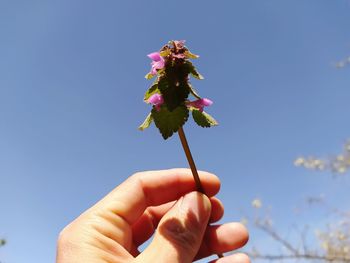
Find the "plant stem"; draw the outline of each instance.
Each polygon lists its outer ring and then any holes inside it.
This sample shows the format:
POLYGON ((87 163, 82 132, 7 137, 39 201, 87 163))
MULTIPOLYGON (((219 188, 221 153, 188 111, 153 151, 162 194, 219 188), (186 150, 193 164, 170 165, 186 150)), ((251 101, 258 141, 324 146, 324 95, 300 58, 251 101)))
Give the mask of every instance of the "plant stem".
MULTIPOLYGON (((178 130, 178 132, 180 139, 182 145, 187 159, 191 169, 196 185, 197 191, 203 194, 205 194, 202 184, 199 177, 197 169, 190 150, 184 131, 182 127, 181 126, 178 130)), ((221 258, 224 256, 221 254, 217 254, 218 257, 221 258)))
POLYGON ((187 159, 191 169, 196 185, 197 191, 202 193, 205 194, 204 190, 199 177, 197 169, 190 150, 186 137, 184 131, 182 127, 180 127, 178 131, 179 136, 187 159))

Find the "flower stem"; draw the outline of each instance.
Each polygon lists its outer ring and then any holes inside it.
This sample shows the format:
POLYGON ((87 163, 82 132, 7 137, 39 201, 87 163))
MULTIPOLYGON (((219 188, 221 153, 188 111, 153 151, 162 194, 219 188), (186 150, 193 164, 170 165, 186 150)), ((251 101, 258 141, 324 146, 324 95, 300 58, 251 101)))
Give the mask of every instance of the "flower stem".
POLYGON ((196 185, 197 191, 202 193, 205 194, 204 190, 199 177, 197 169, 190 150, 186 137, 184 131, 182 127, 180 127, 178 131, 179 136, 187 159, 191 169, 196 185))
MULTIPOLYGON (((196 185, 197 191, 203 194, 205 194, 204 189, 200 180, 197 169, 190 150, 184 131, 182 127, 181 126, 178 130, 178 132, 180 139, 182 145, 187 159, 191 169, 196 185)), ((218 257, 221 258, 224 256, 221 254, 217 254, 218 257)))

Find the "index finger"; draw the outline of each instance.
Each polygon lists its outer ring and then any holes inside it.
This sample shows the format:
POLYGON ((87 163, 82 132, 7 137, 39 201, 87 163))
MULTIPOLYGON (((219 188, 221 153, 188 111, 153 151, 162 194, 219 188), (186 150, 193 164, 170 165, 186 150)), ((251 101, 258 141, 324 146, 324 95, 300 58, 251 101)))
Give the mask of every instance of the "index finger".
MULTIPOLYGON (((98 203, 95 205, 101 208, 108 209, 125 220, 131 225, 138 219, 149 206, 156 206, 176 200, 185 194, 196 190, 196 186, 190 169, 169 169, 171 170, 150 171, 137 173, 130 177, 124 182, 116 188, 98 203)), ((217 176, 208 172, 198 171, 205 193, 209 196, 213 196, 220 190, 220 182, 217 176)))

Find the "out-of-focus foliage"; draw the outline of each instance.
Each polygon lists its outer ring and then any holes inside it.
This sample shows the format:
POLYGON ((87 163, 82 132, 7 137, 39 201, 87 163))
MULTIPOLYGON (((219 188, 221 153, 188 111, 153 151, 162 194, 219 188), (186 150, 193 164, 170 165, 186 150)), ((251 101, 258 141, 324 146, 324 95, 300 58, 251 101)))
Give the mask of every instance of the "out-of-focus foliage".
MULTIPOLYGON (((253 247, 248 253, 253 260, 259 259, 264 261, 291 262, 304 262, 308 261, 313 262, 331 262, 335 263, 346 262, 350 262, 350 213, 341 212, 335 209, 331 209, 331 211, 334 215, 335 221, 330 223, 322 230, 316 229, 312 229, 307 225, 302 226, 304 230, 301 232, 295 233, 300 236, 296 239, 287 237, 276 228, 273 223, 272 217, 268 215, 262 216, 260 215, 252 220, 255 226, 280 246, 282 252, 270 254, 257 247, 253 247), (307 240, 318 240, 315 242, 307 242, 307 240)), ((260 199, 255 199, 252 203, 253 207, 261 211, 262 207, 262 203, 260 199)), ((250 221, 245 218, 243 222, 246 224, 250 221)))
POLYGON ((350 56, 342 60, 335 63, 335 67, 339 68, 343 68, 349 65, 350 63, 350 56))
POLYGON ((0 239, 0 247, 4 246, 6 244, 6 240, 4 239, 0 239))
POLYGON ((350 217, 348 216, 341 221, 337 223, 333 224, 329 224, 326 231, 316 231, 316 235, 320 241, 320 245, 325 255, 329 258, 333 258, 344 259, 344 261, 350 261, 350 217))
POLYGON ((254 208, 258 208, 262 207, 262 201, 258 198, 257 198, 252 201, 252 205, 254 208))
MULTIPOLYGON (((258 247, 254 247, 247 253, 252 257, 253 261, 259 259, 264 261, 291 262, 331 262, 335 263, 346 262, 350 262, 350 211, 342 211, 335 207, 329 206, 323 195, 316 197, 310 197, 305 200, 308 207, 318 205, 325 209, 330 216, 328 222, 322 227, 318 226, 318 228, 309 226, 305 223, 301 223, 295 222, 296 229, 303 229, 303 231, 296 231, 293 237, 280 232, 274 224, 269 209, 264 207, 261 198, 254 199, 251 204, 254 209, 255 214, 254 218, 245 218, 241 221, 246 224, 253 223, 255 227, 262 231, 280 247, 280 252, 271 254, 258 247)), ((312 157, 300 157, 295 160, 295 165, 309 169, 321 171, 329 171, 335 174, 344 174, 350 170, 350 140, 344 143, 343 152, 334 157, 324 158, 324 159, 312 157)))
POLYGON ((330 171, 334 174, 343 174, 350 170, 350 139, 344 144, 343 151, 339 154, 328 158, 308 157, 300 157, 295 160, 294 164, 297 166, 303 167, 307 169, 323 171, 330 171))

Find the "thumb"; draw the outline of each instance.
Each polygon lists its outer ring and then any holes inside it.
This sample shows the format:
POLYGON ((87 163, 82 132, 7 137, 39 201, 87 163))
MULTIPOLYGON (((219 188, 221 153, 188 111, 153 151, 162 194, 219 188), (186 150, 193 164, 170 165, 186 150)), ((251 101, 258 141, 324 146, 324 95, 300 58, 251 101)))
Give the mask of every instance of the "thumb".
POLYGON ((187 194, 177 201, 177 203, 164 215, 159 224, 153 240, 143 253, 139 255, 140 262, 156 262, 187 263, 192 262, 200 247, 211 213, 211 204, 207 196, 198 192, 192 192, 187 194))

